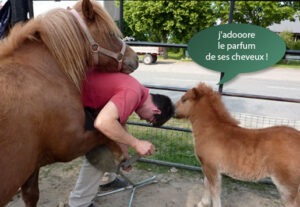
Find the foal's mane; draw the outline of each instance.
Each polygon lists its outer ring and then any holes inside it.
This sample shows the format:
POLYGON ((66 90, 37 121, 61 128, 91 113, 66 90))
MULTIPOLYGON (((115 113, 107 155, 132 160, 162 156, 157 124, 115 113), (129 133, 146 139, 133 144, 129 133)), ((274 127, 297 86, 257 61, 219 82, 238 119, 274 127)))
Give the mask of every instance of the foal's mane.
POLYGON ((240 123, 235 119, 234 119, 225 107, 221 99, 221 95, 217 92, 213 91, 213 89, 202 83, 198 85, 198 88, 197 88, 201 95, 201 98, 207 97, 209 105, 211 106, 211 108, 218 119, 222 122, 229 123, 227 124, 233 125, 237 125, 240 123))
MULTIPOLYGON (((47 46, 50 52, 55 58, 59 64, 60 68, 75 85, 80 92, 81 88, 81 83, 85 76, 86 67, 93 65, 90 45, 85 35, 73 14, 68 9, 56 8, 58 9, 53 9, 44 14, 38 16, 25 23, 15 25, 10 32, 9 36, 3 40, 0 45, 0 59, 11 54, 23 44, 26 40, 33 41, 40 41, 47 46)), ((97 31, 101 31, 97 35, 102 41, 111 43, 112 41, 111 35, 117 35, 121 37, 121 34, 117 27, 109 15, 96 2, 92 1, 93 8, 96 15, 94 21, 97 31)), ((82 2, 80 0, 74 7, 77 11, 81 11, 82 2)))

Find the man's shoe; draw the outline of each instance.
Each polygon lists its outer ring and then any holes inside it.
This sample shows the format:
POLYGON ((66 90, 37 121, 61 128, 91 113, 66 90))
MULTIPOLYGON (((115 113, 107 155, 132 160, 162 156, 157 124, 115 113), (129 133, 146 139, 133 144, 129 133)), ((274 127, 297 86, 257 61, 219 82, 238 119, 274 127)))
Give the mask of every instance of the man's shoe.
POLYGON ((125 187, 126 187, 130 184, 128 182, 117 177, 115 180, 110 183, 104 185, 100 185, 99 187, 101 191, 110 191, 125 187))

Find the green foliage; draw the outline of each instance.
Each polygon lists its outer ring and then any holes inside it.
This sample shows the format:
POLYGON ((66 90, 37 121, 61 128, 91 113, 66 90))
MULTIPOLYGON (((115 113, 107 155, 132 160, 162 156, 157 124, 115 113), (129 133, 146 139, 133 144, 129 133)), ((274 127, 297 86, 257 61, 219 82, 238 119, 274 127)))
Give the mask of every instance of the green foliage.
POLYGON ((175 51, 169 50, 168 53, 168 58, 173 59, 180 60, 184 58, 185 58, 184 50, 182 49, 180 50, 175 51))
POLYGON ((278 35, 284 40, 284 41, 288 49, 291 49, 292 48, 294 44, 294 40, 293 33, 286 31, 282 32, 278 35))
POLYGON ((294 45, 293 49, 296 50, 300 50, 300 40, 297 40, 294 45))
POLYGON ((138 0, 136 1, 124 1, 124 18, 132 32, 132 34, 124 34, 129 35, 136 36, 142 33, 148 41, 163 42, 183 42, 187 42, 194 34, 202 29, 209 27, 215 24, 216 18, 213 14, 210 1, 163 1, 159 0, 145 1, 138 0))
MULTIPOLYGON (((194 0, 190 1, 178 0, 166 1, 168 0, 124 0, 124 36, 132 36, 139 40, 159 42, 180 43, 187 43, 195 33, 216 24, 217 19, 224 23, 228 22, 230 6, 230 1, 199 1, 194 0)), ((296 1, 235 1, 234 19, 233 22, 242 23, 248 23, 266 27, 286 19, 294 21, 294 17, 300 6, 300 3, 296 1)))
POLYGON ((281 4, 285 6, 289 6, 294 8, 295 10, 299 11, 300 9, 300 1, 296 0, 298 1, 281 1, 281 4))
MULTIPOLYGON (((270 26, 274 23, 279 23, 283 20, 288 20, 295 21, 294 16, 297 11, 297 7, 290 4, 285 4, 284 2, 274 1, 235 1, 235 8, 233 18, 233 22, 240 23, 246 23, 253 24, 264 27, 270 26)), ((222 23, 227 23, 229 16, 229 12, 230 2, 218 1, 214 4, 216 12, 218 10, 218 16, 222 23)))
POLYGON ((295 41, 294 38, 294 37, 293 33, 286 31, 279 33, 280 36, 284 41, 288 49, 299 50, 300 48, 300 40, 295 41))

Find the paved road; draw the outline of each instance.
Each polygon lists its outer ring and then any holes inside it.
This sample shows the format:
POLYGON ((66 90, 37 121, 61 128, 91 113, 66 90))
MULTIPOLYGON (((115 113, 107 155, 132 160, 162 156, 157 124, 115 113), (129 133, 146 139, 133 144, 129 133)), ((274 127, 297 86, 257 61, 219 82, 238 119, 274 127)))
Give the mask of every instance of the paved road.
MULTIPOLYGON (((230 82, 225 84, 223 90, 225 92, 230 92, 281 97, 300 99, 300 69, 289 69, 272 68, 253 73, 242 74, 230 82)), ((196 85, 200 82, 204 82, 211 86, 217 90, 220 74, 216 72, 205 69, 198 65, 192 62, 172 61, 160 61, 156 64, 152 65, 145 65, 141 62, 138 70, 132 74, 134 76, 144 84, 163 86, 173 86, 185 88, 190 88, 196 85)), ((292 103, 258 100, 254 99, 236 98, 224 97, 224 101, 228 109, 233 112, 252 114, 263 116, 282 118, 286 118, 300 121, 300 104, 292 103)), ((178 92, 162 91, 158 92, 168 94, 176 102, 183 93, 178 92)))

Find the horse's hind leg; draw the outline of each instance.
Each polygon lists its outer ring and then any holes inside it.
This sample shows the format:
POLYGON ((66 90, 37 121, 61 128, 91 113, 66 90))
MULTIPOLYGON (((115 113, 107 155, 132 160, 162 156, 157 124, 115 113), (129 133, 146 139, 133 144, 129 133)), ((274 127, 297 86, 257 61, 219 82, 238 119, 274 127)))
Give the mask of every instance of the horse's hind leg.
POLYGON ((273 177, 272 176, 272 180, 276 186, 286 207, 299 207, 300 205, 300 194, 299 190, 298 181, 295 185, 295 182, 288 182, 288 180, 287 178, 280 180, 281 179, 276 179, 273 177))
POLYGON ((39 197, 38 176, 39 178, 39 169, 37 169, 27 180, 22 186, 21 188, 22 196, 23 199, 25 204, 25 207, 36 207, 39 197))

